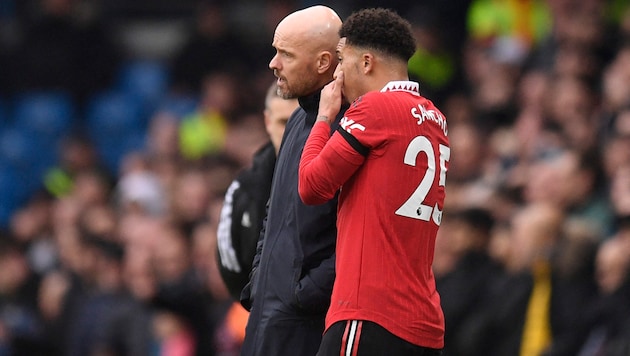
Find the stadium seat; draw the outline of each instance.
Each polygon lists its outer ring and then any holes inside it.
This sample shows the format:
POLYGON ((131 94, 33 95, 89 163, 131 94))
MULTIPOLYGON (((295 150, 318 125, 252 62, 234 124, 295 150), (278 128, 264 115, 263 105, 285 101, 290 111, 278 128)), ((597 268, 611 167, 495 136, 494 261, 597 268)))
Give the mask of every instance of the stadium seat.
POLYGON ((67 93, 53 91, 47 92, 31 92, 20 95, 15 100, 15 105, 13 113, 13 122, 17 127, 37 136, 40 139, 57 139, 73 127, 74 123, 75 108, 71 97, 67 93))
POLYGON ((36 141, 25 131, 12 127, 10 127, 3 130, 0 134, 0 158, 6 163, 18 168, 28 168, 34 164, 38 155, 38 149, 36 141))
POLYGON ((145 148, 146 134, 144 131, 130 131, 124 135, 108 140, 96 143, 96 149, 101 161, 111 174, 117 174, 123 159, 127 154, 141 150, 145 148))
POLYGON ((88 134, 92 140, 100 158, 112 173, 116 173, 120 159, 129 151, 133 149, 140 149, 144 144, 144 135, 147 129, 145 115, 141 103, 132 96, 121 92, 107 92, 94 97, 87 109, 86 118, 88 134))
POLYGON ((0 227, 6 227, 12 214, 19 208, 25 204, 37 191, 41 186, 41 180, 29 171, 23 171, 13 166, 8 162, 4 161, 0 156, 0 227))
POLYGON ((88 106, 86 113, 86 124, 88 133, 93 140, 100 142, 121 136, 130 131, 138 131, 146 129, 146 119, 141 104, 133 97, 124 93, 111 91, 99 94, 92 99, 88 106))
POLYGON ((170 94, 163 99, 160 103, 158 107, 158 111, 167 112, 175 116, 180 119, 190 114, 196 110, 199 104, 199 100, 192 96, 184 95, 180 95, 170 94))
POLYGON ((10 166, 6 164, 0 158, 0 227, 4 228, 8 227, 9 220, 14 210, 16 209, 20 202, 19 185, 19 181, 10 166))
POLYGON ((44 171, 55 163, 57 156, 57 146, 55 146, 55 142, 38 138, 34 136, 28 131, 13 125, 3 130, 0 134, 0 159, 4 165, 9 166, 13 169, 20 172, 29 183, 35 183, 40 181, 44 171))
POLYGON ((147 114, 151 114, 167 91, 168 87, 169 74, 166 65, 158 61, 146 60, 135 60, 123 64, 119 73, 117 89, 125 93, 132 95, 142 102, 145 107, 147 114))
POLYGON ((23 132, 14 128, 3 131, 0 135, 0 226, 6 226, 13 212, 27 201, 27 199, 42 185, 43 170, 49 162, 46 157, 51 155, 43 154, 34 147, 37 145, 31 145, 32 141, 28 141, 28 136, 23 132))

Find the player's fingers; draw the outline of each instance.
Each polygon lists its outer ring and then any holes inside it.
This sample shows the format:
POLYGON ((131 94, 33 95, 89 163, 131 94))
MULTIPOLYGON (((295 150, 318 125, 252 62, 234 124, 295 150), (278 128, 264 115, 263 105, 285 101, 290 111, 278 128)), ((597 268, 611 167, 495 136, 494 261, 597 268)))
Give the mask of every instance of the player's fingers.
POLYGON ((344 74, 343 71, 339 71, 335 79, 335 84, 336 82, 337 86, 341 86, 343 83, 344 78, 344 74))
POLYGON ((339 86, 336 81, 332 81, 326 86, 325 90, 326 90, 328 94, 327 95, 331 97, 335 97, 337 92, 339 92, 340 91, 339 86))
POLYGON ((342 73, 341 71, 336 74, 334 79, 331 84, 334 86, 332 88, 334 92, 340 92, 343 85, 343 71, 342 73))

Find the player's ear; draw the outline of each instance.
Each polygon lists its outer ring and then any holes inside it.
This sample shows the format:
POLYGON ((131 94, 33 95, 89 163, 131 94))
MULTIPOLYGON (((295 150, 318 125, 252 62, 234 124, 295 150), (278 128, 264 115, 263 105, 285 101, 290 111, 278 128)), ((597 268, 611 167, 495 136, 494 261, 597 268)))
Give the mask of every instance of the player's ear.
POLYGON ((327 51, 322 51, 318 57, 317 65, 318 71, 321 74, 327 72, 332 65, 333 63, 332 59, 332 55, 331 53, 327 51))
POLYGON ((364 74, 370 73, 373 69, 374 61, 374 57, 371 53, 367 52, 368 53, 363 53, 362 58, 363 61, 362 66, 364 74))

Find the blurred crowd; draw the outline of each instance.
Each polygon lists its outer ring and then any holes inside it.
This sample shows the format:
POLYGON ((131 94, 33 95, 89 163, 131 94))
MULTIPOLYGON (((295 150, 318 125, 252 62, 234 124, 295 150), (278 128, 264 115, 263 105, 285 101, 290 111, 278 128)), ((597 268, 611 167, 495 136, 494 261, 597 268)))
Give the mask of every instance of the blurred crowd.
MULTIPOLYGON (((275 24, 289 12, 313 4, 307 1, 196 1, 0 0, 0 355, 237 355, 247 315, 230 299, 216 267, 216 229, 225 191, 239 170, 250 165, 253 153, 267 141, 262 116, 265 92, 274 79, 267 65, 274 52, 270 45, 275 24)), ((446 355, 515 355, 533 339, 546 341, 546 355, 627 355, 630 351, 630 6, 624 0, 452 0, 444 1, 338 1, 330 4, 343 18, 357 8, 380 5, 395 9, 412 23, 419 48, 409 63, 410 77, 420 83, 421 92, 436 103, 448 119, 451 156, 444 215, 436 247, 434 268, 446 318, 446 355), (540 284, 548 290, 536 315, 533 300, 540 284), (527 337, 536 320, 538 335, 527 337)))

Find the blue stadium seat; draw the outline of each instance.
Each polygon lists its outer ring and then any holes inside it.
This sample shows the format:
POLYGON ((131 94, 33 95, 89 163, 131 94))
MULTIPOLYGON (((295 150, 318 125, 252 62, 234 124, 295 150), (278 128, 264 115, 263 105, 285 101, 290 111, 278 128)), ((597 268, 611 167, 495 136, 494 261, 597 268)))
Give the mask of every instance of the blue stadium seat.
POLYGON ((7 227, 11 217, 15 211, 26 203, 33 195, 41 185, 41 181, 28 172, 21 171, 4 160, 0 156, 0 227, 7 227))
POLYGON ((145 148, 146 136, 146 132, 142 131, 131 131, 123 135, 111 140, 107 140, 96 144, 97 152, 101 161, 111 174, 116 175, 119 171, 120 166, 124 157, 129 153, 143 150, 145 148))
POLYGON ((110 140, 123 135, 129 131, 137 131, 146 129, 146 118, 142 108, 142 104, 133 97, 124 93, 111 91, 99 94, 92 99, 88 106, 86 113, 86 124, 88 133, 93 140, 98 141, 110 140))
POLYGON ((39 154, 37 142, 28 132, 12 127, 10 127, 3 130, 0 134, 0 159, 14 167, 27 169, 35 163, 39 154))
POLYGON ((10 166, 5 164, 1 159, 0 162, 0 227, 4 228, 8 227, 9 221, 11 216, 20 203, 20 198, 18 189, 19 181, 10 166))
POLYGON ((8 126, 9 120, 8 109, 6 104, 6 100, 2 98, 0 98, 0 132, 2 132, 4 128, 8 126))
POLYGON ((71 97, 67 93, 52 91, 44 92, 31 92, 20 95, 16 99, 13 114, 13 122, 21 129, 25 130, 41 139, 52 138, 58 138, 72 128, 74 124, 75 106, 71 97))
POLYGON ((196 97, 185 95, 180 95, 170 94, 165 97, 159 104, 158 111, 167 112, 175 116, 180 119, 190 114, 195 111, 198 107, 199 101, 196 97))
POLYGON ((110 169, 111 173, 116 173, 120 159, 130 150, 143 148, 144 142, 144 136, 147 129, 145 115, 141 103, 132 96, 122 92, 106 92, 93 98, 87 109, 86 120, 88 135, 92 140, 99 156, 105 165, 110 169))
POLYGON ((167 66, 162 62, 150 60, 135 60, 123 64, 119 73, 117 89, 133 96, 142 101, 148 114, 151 114, 168 90, 169 80, 169 75, 167 66))
POLYGON ((12 214, 21 206, 41 187, 43 174, 44 160, 45 155, 35 147, 27 134, 15 128, 11 128, 0 132, 0 226, 6 227, 12 214))
POLYGON ((40 182, 44 171, 50 167, 56 162, 57 156, 57 148, 53 142, 37 138, 27 131, 14 125, 7 128, 0 132, 0 159, 3 163, 3 165, 8 166, 17 171, 23 176, 25 181, 29 186, 40 182))

